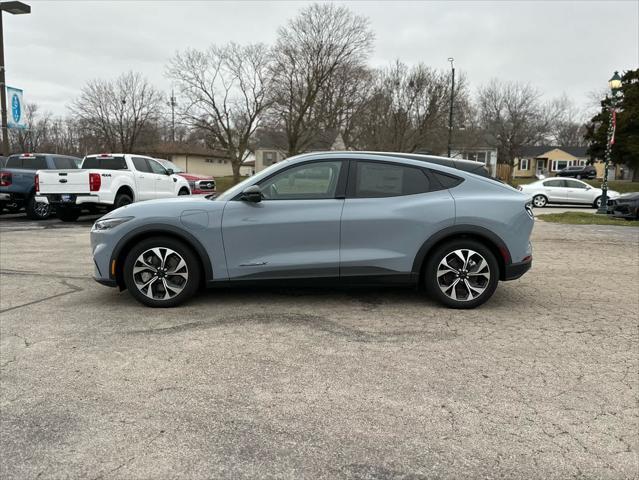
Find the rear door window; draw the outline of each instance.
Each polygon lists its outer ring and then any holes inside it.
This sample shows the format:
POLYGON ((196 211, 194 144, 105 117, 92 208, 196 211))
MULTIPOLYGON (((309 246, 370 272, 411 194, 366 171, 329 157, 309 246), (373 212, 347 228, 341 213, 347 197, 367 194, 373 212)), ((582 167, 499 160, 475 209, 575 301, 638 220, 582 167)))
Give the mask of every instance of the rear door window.
POLYGON ((124 157, 86 157, 82 165, 84 169, 93 169, 116 170, 126 170, 127 166, 124 157))
POLYGON ((556 179, 551 180, 545 181, 543 185, 546 187, 564 187, 565 185, 564 180, 556 179))
POLYGON ((133 157, 132 159, 134 166, 137 171, 150 173, 151 169, 148 164, 147 159, 146 159, 142 157, 133 157))
POLYGON ((375 198, 410 195, 429 192, 430 190, 430 182, 425 172, 419 168, 387 163, 358 161, 356 168, 355 198, 375 198))

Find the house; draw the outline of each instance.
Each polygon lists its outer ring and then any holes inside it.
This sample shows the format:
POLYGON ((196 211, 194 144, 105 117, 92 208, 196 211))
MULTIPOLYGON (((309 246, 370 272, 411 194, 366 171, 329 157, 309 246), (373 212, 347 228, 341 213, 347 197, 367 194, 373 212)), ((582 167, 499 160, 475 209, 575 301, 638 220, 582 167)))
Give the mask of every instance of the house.
MULTIPOLYGON (((285 133, 282 131, 267 129, 262 129, 256 133, 257 140, 254 155, 254 171, 258 172, 271 165, 279 162, 283 160, 287 157, 287 141, 285 133)), ((324 151, 329 151, 346 150, 345 145, 341 133, 335 129, 321 131, 316 137, 306 148, 305 152, 324 151)))
POLYGON ((569 166, 586 165, 589 160, 587 153, 587 147, 573 146, 528 146, 522 148, 520 157, 515 159, 514 166, 513 176, 517 178, 524 178, 535 177, 540 175, 549 176, 555 176, 560 170, 569 166))
POLYGON ((488 170, 490 175, 494 177, 497 175, 497 149, 492 147, 484 146, 469 148, 461 147, 451 147, 451 158, 455 158, 475 161, 482 162, 488 170))
MULTIPOLYGON (((193 144, 165 142, 166 143, 160 143, 145 152, 145 153, 154 157, 163 158, 169 160, 187 172, 200 175, 208 175, 216 177, 231 176, 233 173, 230 159, 225 151, 212 149, 200 144, 193 144)), ((247 172, 240 172, 247 175, 247 172)))

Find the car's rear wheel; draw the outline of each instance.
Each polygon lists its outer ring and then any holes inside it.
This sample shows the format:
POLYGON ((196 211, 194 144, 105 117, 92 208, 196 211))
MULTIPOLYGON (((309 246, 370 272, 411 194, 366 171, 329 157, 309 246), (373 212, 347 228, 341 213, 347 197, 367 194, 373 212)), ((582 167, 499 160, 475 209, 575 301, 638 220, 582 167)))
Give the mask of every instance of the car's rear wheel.
POLYGON ((541 208, 546 206, 548 202, 546 197, 543 195, 535 195, 533 198, 532 202, 535 207, 541 208))
POLYGON ((481 243, 473 240, 460 239, 445 244, 439 247, 430 255, 424 270, 427 291, 432 297, 448 307, 462 309, 474 308, 486 302, 493 294, 497 286, 499 277, 499 267, 495 256, 490 249, 481 243))
POLYGON ((72 222, 76 221, 79 217, 81 212, 78 208, 62 207, 57 207, 56 212, 57 210, 57 215, 59 219, 65 222, 72 222))
POLYGON ((119 208, 126 205, 131 204, 133 201, 131 197, 127 194, 123 193, 119 193, 116 197, 114 201, 114 208, 119 208))
POLYGON ((182 303, 192 296, 198 289, 200 282, 201 269, 197 256, 188 246, 177 240, 166 237, 154 237, 142 241, 129 252, 125 260, 123 273, 125 285, 134 298, 145 305, 152 307, 173 307, 182 303))
POLYGON ((36 201, 35 196, 31 196, 28 200, 26 206, 26 214, 28 218, 35 220, 43 220, 49 218, 51 211, 50 204, 36 201))

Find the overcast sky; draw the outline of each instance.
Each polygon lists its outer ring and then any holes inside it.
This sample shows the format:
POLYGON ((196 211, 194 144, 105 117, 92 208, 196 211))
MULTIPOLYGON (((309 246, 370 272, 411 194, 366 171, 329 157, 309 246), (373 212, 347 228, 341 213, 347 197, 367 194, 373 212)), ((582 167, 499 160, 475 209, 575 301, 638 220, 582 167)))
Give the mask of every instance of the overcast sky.
MULTIPOLYGON (((412 2, 370 1, 342 2, 359 14, 367 16, 376 35, 375 49, 370 62, 376 66, 384 66, 398 58, 410 64, 421 62, 433 67, 448 69, 447 57, 454 57, 457 69, 465 74, 474 89, 493 77, 529 82, 550 98, 566 93, 582 108, 588 108, 590 92, 604 88, 613 71, 637 68, 639 61, 639 0, 625 1, 588 1, 412 2)), ((277 28, 296 13, 306 2, 291 2, 81 1, 45 1, 23 0, 32 6, 32 14, 16 16, 4 13, 5 50, 7 85, 24 89, 25 102, 34 102, 57 115, 66 115, 68 107, 86 81, 99 77, 111 78, 129 69, 141 72, 158 87, 169 93, 171 85, 164 75, 167 60, 178 50, 188 47, 203 48, 211 44, 232 41, 243 43, 274 41, 277 28)))

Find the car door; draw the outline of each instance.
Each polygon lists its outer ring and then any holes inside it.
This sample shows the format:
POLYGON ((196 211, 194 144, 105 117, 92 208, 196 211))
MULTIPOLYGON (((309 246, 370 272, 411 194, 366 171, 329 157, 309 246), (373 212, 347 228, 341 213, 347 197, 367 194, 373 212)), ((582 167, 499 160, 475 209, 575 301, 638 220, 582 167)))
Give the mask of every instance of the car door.
POLYGON ((345 177, 347 170, 342 160, 315 160, 303 163, 297 163, 275 173, 259 182, 263 197, 261 202, 244 201, 239 197, 228 201, 224 209, 222 223, 223 239, 229 277, 234 280, 298 278, 309 277, 339 277, 339 251, 340 217, 344 202, 345 177))
POLYGON ((132 157, 132 161, 135 169, 134 173, 136 182, 137 192, 137 200, 141 201, 155 198, 155 180, 147 159, 143 157, 132 157))
POLYGON ((571 203, 575 203, 592 204, 594 200, 590 191, 589 185, 585 183, 578 180, 567 179, 563 181, 565 181, 566 185, 566 201, 571 203))
POLYGON ((455 215, 454 201, 448 190, 443 188, 431 172, 423 168, 391 162, 352 160, 349 174, 347 194, 342 215, 340 249, 340 277, 401 276, 410 275, 417 253, 424 242, 436 232, 454 223, 455 215))
POLYGON ((161 198, 172 197, 176 195, 175 190, 175 181, 173 177, 167 173, 166 169, 158 162, 152 159, 148 159, 148 162, 151 168, 155 184, 155 198, 161 198))
POLYGON ((556 178, 555 179, 551 179, 543 181, 543 190, 549 202, 557 203, 566 202, 566 195, 565 180, 556 178))

